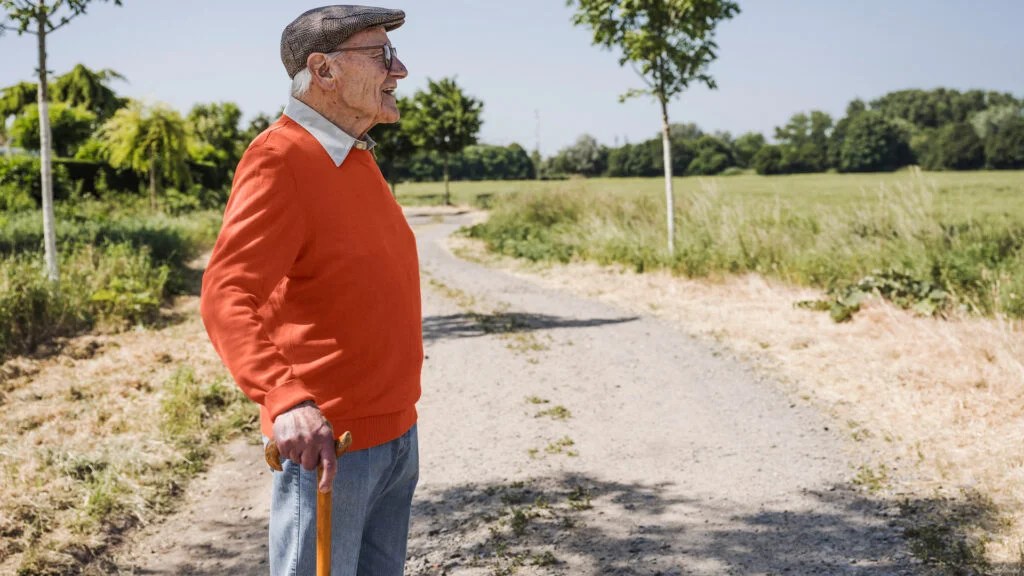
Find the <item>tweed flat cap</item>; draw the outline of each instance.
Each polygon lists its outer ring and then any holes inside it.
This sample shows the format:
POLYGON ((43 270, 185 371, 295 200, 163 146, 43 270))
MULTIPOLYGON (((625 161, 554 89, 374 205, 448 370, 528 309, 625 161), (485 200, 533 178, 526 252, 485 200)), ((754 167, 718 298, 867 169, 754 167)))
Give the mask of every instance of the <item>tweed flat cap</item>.
POLYGON ((280 48, 281 58, 289 77, 294 77, 306 64, 308 56, 315 52, 329 52, 354 34, 368 28, 382 26, 388 31, 394 30, 404 23, 405 13, 401 10, 365 6, 345 5, 333 5, 312 9, 302 14, 286 26, 282 34, 280 48))

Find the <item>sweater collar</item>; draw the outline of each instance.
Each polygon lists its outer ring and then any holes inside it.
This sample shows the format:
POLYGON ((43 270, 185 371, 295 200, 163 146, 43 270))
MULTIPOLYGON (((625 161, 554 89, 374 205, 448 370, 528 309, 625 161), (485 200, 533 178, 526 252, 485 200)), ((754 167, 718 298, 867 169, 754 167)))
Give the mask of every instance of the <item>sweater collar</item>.
POLYGON ((340 166, 353 148, 363 150, 372 150, 376 143, 367 135, 365 140, 358 140, 345 132, 309 106, 296 98, 291 97, 283 113, 301 126, 315 138, 328 154, 336 166, 340 166))

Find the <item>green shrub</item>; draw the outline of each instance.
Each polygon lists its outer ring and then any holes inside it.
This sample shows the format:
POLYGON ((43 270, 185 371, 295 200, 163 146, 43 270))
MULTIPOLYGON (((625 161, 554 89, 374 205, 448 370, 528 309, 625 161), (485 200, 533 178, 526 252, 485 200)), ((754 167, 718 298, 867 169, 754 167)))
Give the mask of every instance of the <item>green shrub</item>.
MULTIPOLYGON (((15 210, 29 207, 24 199, 26 195, 34 201, 36 207, 41 206, 42 188, 40 173, 41 165, 39 158, 30 156, 0 156, 0 203, 8 201, 11 206, 0 206, 4 210, 15 210)), ((67 198, 72 190, 66 169, 58 164, 54 164, 52 171, 54 199, 58 200, 67 198)))
POLYGON ((114 327, 151 322, 157 318, 160 305, 167 295, 169 267, 154 263, 147 248, 138 248, 122 243, 96 247, 84 245, 62 255, 61 262, 62 280, 56 286, 46 278, 41 256, 37 254, 10 256, 0 260, 0 357, 12 354, 33 352, 37 346, 56 337, 69 336, 102 323, 114 327))
POLYGON ((473 227, 469 232, 472 237, 485 238, 491 249, 508 255, 535 260, 552 260, 567 262, 577 253, 578 249, 569 236, 576 221, 584 210, 583 199, 577 193, 523 193, 515 204, 502 203, 487 222, 473 227))
POLYGON ((219 213, 199 212, 181 217, 145 214, 141 216, 129 207, 122 210, 103 203, 84 202, 58 210, 58 251, 60 255, 61 282, 56 287, 47 280, 43 271, 41 221, 36 211, 13 214, 0 212, 0 357, 33 351, 41 344, 58 337, 73 335, 101 324, 112 329, 157 321, 160 306, 168 296, 194 288, 196 275, 186 264, 203 249, 212 245, 219 228, 219 213))
POLYGON ((87 247, 83 248, 83 255, 91 257, 94 265, 88 281, 94 288, 89 297, 90 308, 97 318, 111 322, 131 325, 152 322, 157 319, 160 305, 166 294, 166 287, 170 270, 167 265, 155 265, 147 247, 136 248, 129 244, 112 244, 104 250, 97 251, 87 247))

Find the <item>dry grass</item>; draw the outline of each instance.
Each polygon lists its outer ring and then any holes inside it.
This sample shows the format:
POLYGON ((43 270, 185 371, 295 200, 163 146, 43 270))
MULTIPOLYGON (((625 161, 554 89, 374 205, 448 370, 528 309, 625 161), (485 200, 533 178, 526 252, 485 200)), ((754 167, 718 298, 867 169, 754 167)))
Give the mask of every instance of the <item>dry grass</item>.
POLYGON ((0 403, 0 456, 4 463, 0 477, 0 573, 67 574, 102 572, 104 555, 127 529, 146 523, 170 509, 189 477, 202 467, 210 445, 239 423, 253 421, 247 403, 237 401, 231 388, 211 384, 226 381, 222 366, 210 347, 198 317, 196 297, 185 298, 173 312, 182 320, 159 330, 142 329, 115 336, 84 336, 69 342, 61 354, 42 359, 19 358, 6 364, 0 377, 0 390, 6 391, 0 403), (183 395, 196 394, 212 403, 192 407, 196 414, 205 414, 198 427, 182 428, 173 410, 183 395))
POLYGON ((663 272, 640 274, 621 268, 578 263, 542 267, 488 254, 480 243, 456 236, 449 245, 456 254, 501 267, 563 291, 600 299, 629 310, 668 318, 695 335, 716 339, 778 376, 790 392, 826 410, 846 427, 852 441, 861 448, 862 466, 850 470, 851 480, 863 469, 887 471, 878 488, 893 497, 956 498, 975 491, 991 499, 1003 517, 987 536, 987 556, 995 562, 1017 562, 1024 535, 1024 412, 1024 332, 1019 325, 1002 320, 959 317, 947 320, 917 317, 883 302, 872 302, 849 323, 835 324, 827 314, 795 308, 794 302, 822 296, 817 291, 784 285, 752 275, 714 280, 688 280, 663 272))

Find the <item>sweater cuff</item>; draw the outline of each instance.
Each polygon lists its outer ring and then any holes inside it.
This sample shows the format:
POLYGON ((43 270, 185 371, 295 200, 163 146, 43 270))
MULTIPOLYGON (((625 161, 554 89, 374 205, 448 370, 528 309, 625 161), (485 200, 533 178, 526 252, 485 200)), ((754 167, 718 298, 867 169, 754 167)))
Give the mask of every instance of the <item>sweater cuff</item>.
POLYGON ((268 391, 264 400, 264 404, 269 414, 271 422, 275 421, 278 416, 283 413, 306 401, 315 401, 314 397, 306 388, 304 382, 298 379, 293 379, 268 391))

